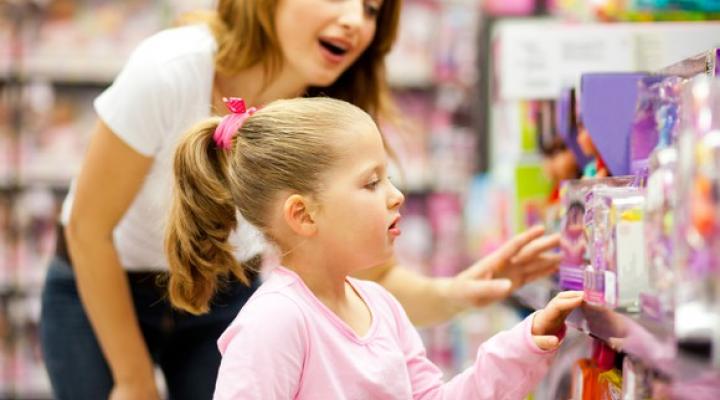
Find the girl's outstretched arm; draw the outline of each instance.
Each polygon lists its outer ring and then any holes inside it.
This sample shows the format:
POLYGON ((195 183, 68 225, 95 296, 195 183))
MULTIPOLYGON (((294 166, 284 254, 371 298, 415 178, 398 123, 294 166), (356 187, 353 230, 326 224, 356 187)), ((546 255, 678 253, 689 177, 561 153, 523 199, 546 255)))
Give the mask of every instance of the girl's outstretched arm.
POLYGON ((497 334, 481 345, 477 352, 475 364, 446 382, 442 381, 443 375, 439 368, 427 359, 420 337, 396 302, 395 312, 398 334, 398 343, 404 352, 414 399, 431 400, 448 399, 523 399, 533 390, 546 374, 555 352, 565 332, 564 318, 582 303, 582 294, 578 292, 564 292, 552 300, 545 309, 538 311, 511 329, 497 334))

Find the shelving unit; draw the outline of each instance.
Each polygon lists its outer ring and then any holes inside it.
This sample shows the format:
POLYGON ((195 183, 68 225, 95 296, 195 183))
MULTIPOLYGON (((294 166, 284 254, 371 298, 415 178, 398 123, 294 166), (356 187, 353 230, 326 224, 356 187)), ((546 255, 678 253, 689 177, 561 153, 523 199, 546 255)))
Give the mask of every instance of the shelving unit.
MULTIPOLYGON (((520 178, 515 169, 531 165, 541 168, 536 141, 542 134, 545 109, 555 110, 566 87, 576 87, 583 120, 596 146, 604 146, 603 159, 608 154, 612 175, 629 175, 632 166, 629 162, 630 145, 629 136, 635 114, 638 76, 651 74, 680 76, 686 79, 699 74, 716 75, 718 51, 706 52, 719 44, 712 38, 720 33, 720 25, 712 22, 614 23, 572 24, 550 18, 541 19, 500 19, 491 33, 494 60, 491 64, 493 79, 490 91, 490 153, 494 156, 489 168, 497 186, 509 188, 512 208, 516 210, 511 226, 519 231, 531 220, 539 202, 544 204, 546 197, 522 198, 521 191, 534 182, 520 178), (622 75, 625 82, 599 80, 599 76, 622 75), (608 143, 595 143, 596 135, 606 139, 608 143), (598 75, 585 80, 586 73, 598 75)), ((587 338, 586 354, 574 354, 575 360, 589 356, 591 340, 600 340, 657 376, 657 380, 667 383, 670 399, 720 399, 720 370, 711 358, 707 343, 685 342, 676 336, 674 321, 654 319, 640 312, 625 311, 587 303, 569 316, 568 322, 574 335, 587 338)), ((545 282, 522 290, 512 300, 528 310, 541 309, 560 289, 557 283, 545 282)), ((534 398, 540 400, 556 399, 560 374, 571 375, 571 369, 551 372, 553 383, 540 387, 534 398)), ((570 368, 562 349, 558 357, 563 368, 570 368)), ((544 221, 549 230, 561 228, 549 219, 544 221)))
MULTIPOLYGON (((581 307, 570 314, 566 321, 571 329, 606 343, 616 352, 625 354, 639 361, 651 370, 663 376, 672 383, 673 399, 702 399, 707 400, 720 398, 720 366, 714 366, 711 361, 709 343, 680 343, 674 333, 674 321, 654 319, 639 312, 625 311, 585 302, 581 307)), ((515 299, 524 307, 533 310, 541 309, 546 302, 545 298, 550 298, 561 290, 555 285, 550 285, 548 293, 541 296, 541 300, 519 296, 515 299)))
MULTIPOLYGON (((599 260, 607 260, 608 254, 594 254, 590 250, 592 268, 585 266, 585 290, 587 302, 568 317, 568 324, 576 330, 605 343, 614 350, 642 364, 644 368, 669 381, 668 399, 720 399, 720 364, 716 358, 720 328, 720 317, 707 308, 687 314, 687 304, 680 302, 678 292, 674 287, 663 289, 675 292, 673 310, 662 309, 651 288, 639 291, 637 300, 638 306, 632 309, 614 308, 607 301, 609 280, 605 274, 604 287, 597 288, 594 278, 589 276, 599 260), (703 333, 690 335, 679 333, 686 327, 697 323, 691 319, 703 319, 703 333), (596 290, 604 291, 597 300, 596 290)), ((685 78, 685 91, 690 93, 706 87, 693 81, 697 76, 718 77, 715 66, 719 59, 720 51, 716 48, 660 69, 654 73, 597 73, 583 74, 581 100, 583 120, 597 149, 604 159, 609 156, 605 161, 613 175, 637 174, 634 182, 641 183, 647 179, 647 162, 631 166, 630 154, 625 150, 630 148, 637 118, 636 113, 641 112, 638 90, 643 90, 640 81, 658 82, 662 79, 679 85, 677 77, 685 78)), ((678 108, 686 114, 695 112, 702 121, 710 121, 713 117, 707 112, 720 113, 716 103, 689 104, 680 102, 678 108)), ((696 127, 684 116, 673 142, 673 146, 683 146, 683 136, 700 137, 703 133, 693 131, 696 127)), ((681 258, 670 258, 678 281, 673 286, 682 284, 684 266, 681 258)), ((585 192, 585 224, 594 224, 597 220, 587 221, 588 213, 603 212, 594 208, 589 192, 585 192)), ((676 180, 689 179, 684 175, 690 172, 687 161, 675 170, 676 180)), ((594 244, 598 239, 590 235, 585 245, 598 251, 594 244)), ((694 159, 703 157, 693 149, 686 155, 694 159)), ((679 210, 673 208, 673 221, 680 221, 679 210)), ((696 203, 681 204, 676 207, 699 207, 696 203)), ((676 101, 691 101, 686 93, 676 101)), ((541 304, 525 301, 532 308, 538 308, 541 304)), ((718 279, 706 271, 708 280, 718 279)), ((705 101, 706 97, 698 94, 697 101, 705 101)), ((675 222, 672 229, 678 230, 681 223, 675 222)), ((551 292, 558 292, 560 287, 552 287, 551 292)), ((646 227, 643 236, 651 229, 660 229, 646 227)), ((610 294, 614 300, 616 288, 610 294)), ((665 106, 656 105, 658 111, 665 106)), ((615 277, 621 273, 613 270, 615 277)), ((705 282, 704 288, 713 284, 705 282)), ((661 123, 656 121, 658 131, 661 123)), ((673 247, 674 252, 682 251, 673 247)))
POLYGON ((631 313, 608 309, 607 307, 588 304, 584 304, 581 308, 571 314, 568 319, 568 324, 578 330, 608 343, 615 349, 639 359, 649 367, 665 375, 678 385, 693 385, 720 395, 720 369, 711 366, 706 353, 703 357, 678 348, 678 344, 673 332, 674 328, 671 321, 664 322, 653 320, 638 313, 631 313))
POLYGON ((51 398, 49 383, 43 366, 38 336, 38 325, 42 279, 55 245, 55 231, 60 205, 79 166, 93 121, 91 101, 102 89, 110 84, 137 41, 166 25, 182 10, 207 5, 211 1, 193 2, 174 0, 135 2, 131 5, 102 1, 79 0, 67 2, 7 2, 0 5, 2 16, 12 23, 0 23, 7 30, 0 32, 0 139, 4 153, 0 156, 0 399, 34 400, 51 398))

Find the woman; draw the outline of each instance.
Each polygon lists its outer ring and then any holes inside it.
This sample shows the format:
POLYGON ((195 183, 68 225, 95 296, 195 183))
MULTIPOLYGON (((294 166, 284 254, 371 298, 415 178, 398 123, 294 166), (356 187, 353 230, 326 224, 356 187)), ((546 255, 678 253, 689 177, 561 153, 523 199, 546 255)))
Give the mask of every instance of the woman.
MULTIPOLYGON (((63 233, 44 288, 41 331, 44 356, 57 399, 158 399, 153 364, 162 368, 171 399, 211 399, 220 358, 215 342, 257 285, 257 277, 251 287, 229 281, 226 290, 215 298, 209 314, 197 317, 171 310, 156 280, 168 270, 162 243, 165 214, 170 201, 171 158, 178 137, 197 121, 216 113, 224 113, 223 97, 242 96, 252 105, 262 105, 279 98, 322 94, 350 101, 378 118, 391 115, 383 61, 395 38, 400 7, 399 0, 219 0, 217 11, 203 23, 162 31, 141 43, 114 82, 94 103, 99 119, 79 176, 63 207, 63 233)), ((558 261, 542 253, 558 243, 555 237, 540 238, 542 229, 534 229, 515 238, 505 247, 452 279, 429 279, 391 265, 379 266, 366 276, 383 284, 399 298, 415 323, 424 324, 445 320, 468 306, 484 304, 507 296, 511 290, 554 269, 558 261)), ((231 238, 243 263, 256 263, 263 244, 257 232, 246 228, 231 238)))

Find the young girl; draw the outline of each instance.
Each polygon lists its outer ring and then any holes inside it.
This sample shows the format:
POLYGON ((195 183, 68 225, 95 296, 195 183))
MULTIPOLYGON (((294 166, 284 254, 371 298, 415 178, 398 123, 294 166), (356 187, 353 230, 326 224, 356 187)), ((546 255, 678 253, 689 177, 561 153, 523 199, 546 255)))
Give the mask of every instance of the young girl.
POLYGON ((220 338, 219 345, 223 357, 215 390, 215 399, 500 399, 522 399, 544 375, 564 331, 564 318, 582 302, 582 292, 564 292, 546 306, 510 331, 496 335, 481 347, 474 366, 444 384, 441 371, 427 359, 421 340, 398 301, 380 285, 348 276, 392 257, 394 240, 400 233, 400 208, 405 199, 387 177, 387 157, 380 133, 370 116, 353 105, 326 97, 275 101, 258 111, 246 110, 240 99, 230 100, 231 115, 201 122, 183 138, 174 156, 175 190, 166 236, 166 249, 170 266, 169 298, 175 306, 193 313, 204 313, 219 283, 233 276, 245 281, 250 272, 235 261, 227 239, 236 225, 238 211, 276 245, 281 261, 220 338))

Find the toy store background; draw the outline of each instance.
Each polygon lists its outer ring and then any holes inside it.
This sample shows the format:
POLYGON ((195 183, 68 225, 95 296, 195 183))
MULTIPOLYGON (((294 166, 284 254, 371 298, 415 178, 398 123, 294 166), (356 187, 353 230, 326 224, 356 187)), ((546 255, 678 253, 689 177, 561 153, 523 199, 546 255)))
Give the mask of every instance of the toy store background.
MULTIPOLYGON (((712 261, 719 224, 720 144, 716 137, 720 112, 720 86, 717 82, 720 35, 720 3, 712 0, 404 0, 399 38, 388 61, 389 80, 407 123, 383 131, 399 159, 407 199, 403 212, 403 233, 397 245, 398 258, 430 275, 449 277, 517 232, 537 223, 562 232, 564 261, 557 276, 526 288, 505 303, 465 314, 450 323, 420 331, 431 358, 449 372, 458 371, 472 359, 478 344, 494 333, 512 325, 560 288, 584 290, 589 306, 578 315, 549 376, 533 395, 537 399, 572 399, 720 398, 720 264, 712 261)), ((78 170, 95 117, 91 100, 109 85, 138 41, 172 24, 187 10, 213 6, 213 1, 167 0, 0 0, 0 399, 51 399, 38 341, 39 295, 48 261, 55 249, 55 234, 60 204, 78 170)))

